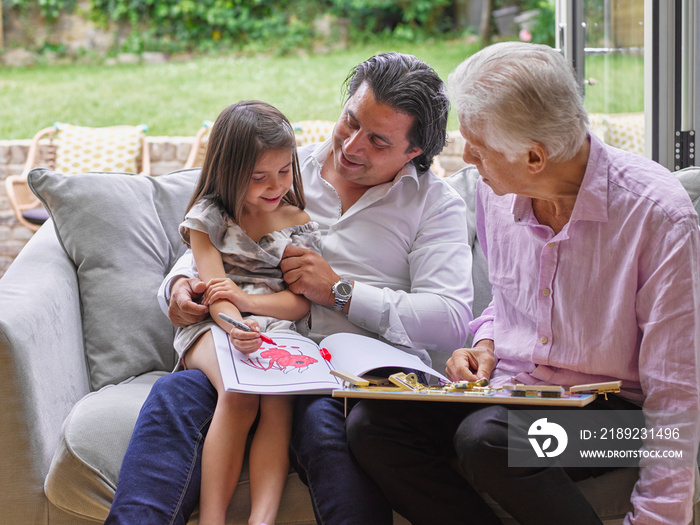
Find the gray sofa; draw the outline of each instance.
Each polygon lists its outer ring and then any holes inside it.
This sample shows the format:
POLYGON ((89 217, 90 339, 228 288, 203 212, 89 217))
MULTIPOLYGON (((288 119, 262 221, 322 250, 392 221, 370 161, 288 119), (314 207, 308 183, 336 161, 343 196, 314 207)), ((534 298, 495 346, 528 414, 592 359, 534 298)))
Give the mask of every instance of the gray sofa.
MULTIPOLYGON (((4 375, 0 387, 0 431, 2 446, 0 454, 0 524, 68 524, 99 523, 106 518, 118 479, 120 467, 138 412, 153 383, 174 366, 173 328, 158 307, 155 296, 160 281, 184 249, 176 231, 199 170, 186 170, 155 178, 117 174, 86 174, 67 177, 39 168, 30 174, 30 185, 49 210, 52 219, 38 231, 0 281, 0 368, 4 375)), ((579 484, 606 523, 619 523, 629 507, 629 495, 638 473, 633 469, 623 469, 579 484)), ((280 524, 313 524, 314 519, 307 491, 294 473, 290 473, 278 520, 280 524)), ((490 288, 479 243, 474 242, 474 277, 477 294, 475 308, 479 312, 489 300, 490 288)), ((468 228, 474 241, 473 193, 477 172, 468 167, 448 179, 472 208, 468 228)), ((229 523, 247 524, 249 492, 244 475, 229 510, 229 523)), ((700 195, 700 169, 678 172, 698 208, 700 195)), ((502 512, 504 523, 513 522, 502 512)), ((444 357, 434 367, 443 367, 444 357)), ((197 523, 196 513, 189 523, 197 523)))

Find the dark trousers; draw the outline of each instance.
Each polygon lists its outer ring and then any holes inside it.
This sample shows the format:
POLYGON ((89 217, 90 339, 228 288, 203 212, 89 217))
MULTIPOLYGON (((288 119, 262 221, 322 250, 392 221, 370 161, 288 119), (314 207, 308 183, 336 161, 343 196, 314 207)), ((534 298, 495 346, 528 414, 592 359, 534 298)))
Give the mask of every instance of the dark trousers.
MULTIPOLYGON (((521 524, 597 524, 602 523, 576 485, 576 481, 601 474, 612 468, 563 468, 556 465, 549 467, 508 467, 508 410, 519 409, 514 406, 440 402, 412 402, 365 400, 357 404, 350 413, 346 424, 349 445, 360 465, 377 483, 393 508, 415 525, 497 524, 501 523, 479 493, 486 492, 521 524)), ((607 409, 637 409, 633 404, 612 396, 607 409)), ((588 407, 595 409, 604 406, 597 400, 588 407)))

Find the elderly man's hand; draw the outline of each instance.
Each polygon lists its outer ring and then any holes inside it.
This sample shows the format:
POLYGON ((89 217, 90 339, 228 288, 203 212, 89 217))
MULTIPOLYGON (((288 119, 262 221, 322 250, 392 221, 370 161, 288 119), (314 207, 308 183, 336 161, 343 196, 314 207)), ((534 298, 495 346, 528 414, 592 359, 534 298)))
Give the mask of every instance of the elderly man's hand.
POLYGON ((472 348, 463 348, 454 351, 452 357, 447 361, 446 374, 451 381, 475 381, 479 379, 489 379, 497 363, 494 353, 494 344, 492 340, 485 339, 480 341, 472 348))
POLYGON ((205 319, 209 311, 208 307, 198 303, 206 290, 206 284, 201 279, 180 277, 173 284, 171 290, 171 296, 168 311, 168 315, 174 326, 183 327, 205 319))

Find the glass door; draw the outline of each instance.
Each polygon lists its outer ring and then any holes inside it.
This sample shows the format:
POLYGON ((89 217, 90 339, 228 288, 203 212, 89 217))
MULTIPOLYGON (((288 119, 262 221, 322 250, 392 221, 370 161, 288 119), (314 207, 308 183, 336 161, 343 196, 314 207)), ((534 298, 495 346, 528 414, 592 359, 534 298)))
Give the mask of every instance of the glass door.
POLYGON ((557 0, 557 44, 574 68, 583 92, 586 108, 589 113, 592 131, 609 144, 653 159, 673 170, 695 164, 695 132, 699 118, 698 86, 699 60, 697 31, 700 26, 700 0, 557 0))

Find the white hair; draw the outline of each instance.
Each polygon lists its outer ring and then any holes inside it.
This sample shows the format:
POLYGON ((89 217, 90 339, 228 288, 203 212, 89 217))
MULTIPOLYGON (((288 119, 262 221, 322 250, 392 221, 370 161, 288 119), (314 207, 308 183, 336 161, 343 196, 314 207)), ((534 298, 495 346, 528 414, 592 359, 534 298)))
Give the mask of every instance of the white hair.
POLYGON ((560 53, 548 46, 516 42, 504 42, 487 47, 462 62, 448 78, 449 94, 457 109, 460 125, 471 134, 478 135, 487 146, 502 153, 510 160, 527 151, 536 143, 543 145, 551 160, 564 161, 573 158, 587 137, 588 116, 583 106, 583 100, 572 70, 560 53))

